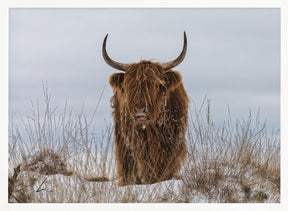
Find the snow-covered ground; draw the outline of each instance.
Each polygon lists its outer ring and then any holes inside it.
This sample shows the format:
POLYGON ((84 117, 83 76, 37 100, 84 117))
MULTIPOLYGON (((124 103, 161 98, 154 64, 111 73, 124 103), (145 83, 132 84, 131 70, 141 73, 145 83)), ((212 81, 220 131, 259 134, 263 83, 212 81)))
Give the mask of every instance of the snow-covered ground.
MULTIPOLYGON (((67 160, 67 168, 66 172, 72 173, 63 175, 63 171, 58 174, 41 173, 41 165, 46 165, 42 163, 33 163, 30 167, 33 171, 22 165, 22 170, 18 176, 17 183, 13 196, 10 201, 15 202, 21 197, 28 202, 32 202, 39 203, 43 202, 47 203, 51 202, 64 203, 74 202, 89 203, 120 203, 124 202, 131 203, 158 203, 162 202, 173 203, 192 203, 243 202, 280 202, 280 193, 275 191, 274 184, 268 180, 258 177, 252 169, 247 169, 244 174, 238 167, 230 168, 224 165, 220 166, 225 174, 225 178, 222 176, 216 181, 217 172, 211 168, 202 179, 194 175, 187 166, 192 164, 187 164, 182 169, 180 175, 180 179, 174 179, 149 185, 131 185, 120 187, 117 184, 117 180, 114 156, 110 154, 104 158, 100 155, 84 154, 80 154, 67 160), (240 182, 238 177, 243 177, 240 182), (202 187, 199 187, 203 181, 202 187), (212 182, 211 178, 215 179, 212 182)), ((47 157, 45 161, 48 165, 61 166, 55 163, 53 164, 47 157)))

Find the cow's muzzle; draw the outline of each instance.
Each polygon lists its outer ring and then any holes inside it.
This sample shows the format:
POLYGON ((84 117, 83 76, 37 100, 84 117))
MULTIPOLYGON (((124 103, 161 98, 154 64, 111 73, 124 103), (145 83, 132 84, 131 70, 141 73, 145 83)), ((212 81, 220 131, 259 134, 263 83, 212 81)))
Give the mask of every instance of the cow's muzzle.
POLYGON ((149 112, 147 108, 136 108, 135 106, 135 112, 134 119, 140 121, 145 121, 149 120, 147 113, 149 112))

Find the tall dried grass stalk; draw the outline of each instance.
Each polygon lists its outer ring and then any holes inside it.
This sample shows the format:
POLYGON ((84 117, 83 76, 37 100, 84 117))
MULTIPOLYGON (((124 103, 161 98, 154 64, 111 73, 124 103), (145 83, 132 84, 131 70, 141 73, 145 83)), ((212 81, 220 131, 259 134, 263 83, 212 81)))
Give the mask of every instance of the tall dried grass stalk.
POLYGON ((36 203, 59 202, 87 203, 130 202, 225 202, 231 203, 254 202, 280 202, 280 141, 279 134, 270 133, 265 123, 261 123, 259 111, 255 116, 250 112, 246 120, 233 122, 228 108, 229 119, 220 126, 213 122, 213 113, 210 100, 205 99, 199 109, 192 103, 190 111, 189 125, 186 137, 188 152, 187 160, 177 177, 172 180, 150 185, 133 185, 125 187, 117 187, 112 125, 106 125, 102 134, 95 134, 92 130, 92 121, 87 119, 83 114, 83 107, 78 115, 68 110, 67 101, 61 112, 59 107, 51 108, 51 98, 46 88, 43 88, 44 98, 44 107, 37 101, 32 104, 32 114, 27 117, 10 117, 9 134, 9 202, 32 202, 36 203))

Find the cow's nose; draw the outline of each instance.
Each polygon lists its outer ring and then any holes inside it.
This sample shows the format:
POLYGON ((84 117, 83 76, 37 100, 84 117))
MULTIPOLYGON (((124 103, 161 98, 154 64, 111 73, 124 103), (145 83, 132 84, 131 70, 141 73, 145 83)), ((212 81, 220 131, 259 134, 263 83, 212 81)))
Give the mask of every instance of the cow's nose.
POLYGON ((135 107, 135 112, 138 113, 146 113, 147 111, 148 110, 144 107, 140 108, 135 107))

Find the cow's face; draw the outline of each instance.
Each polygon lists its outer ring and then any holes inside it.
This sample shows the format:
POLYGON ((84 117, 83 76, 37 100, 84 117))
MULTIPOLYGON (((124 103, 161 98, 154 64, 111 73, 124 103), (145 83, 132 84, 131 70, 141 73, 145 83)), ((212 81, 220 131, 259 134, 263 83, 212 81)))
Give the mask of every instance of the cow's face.
POLYGON ((120 107, 127 109, 127 114, 136 124, 140 124, 145 125, 150 123, 156 121, 157 117, 162 110, 165 106, 165 99, 168 94, 180 85, 182 81, 180 73, 170 70, 164 70, 161 64, 155 63, 148 61, 141 61, 141 62, 129 65, 124 73, 116 73, 111 75, 110 80, 110 84, 120 99, 120 103, 125 104, 120 107))

